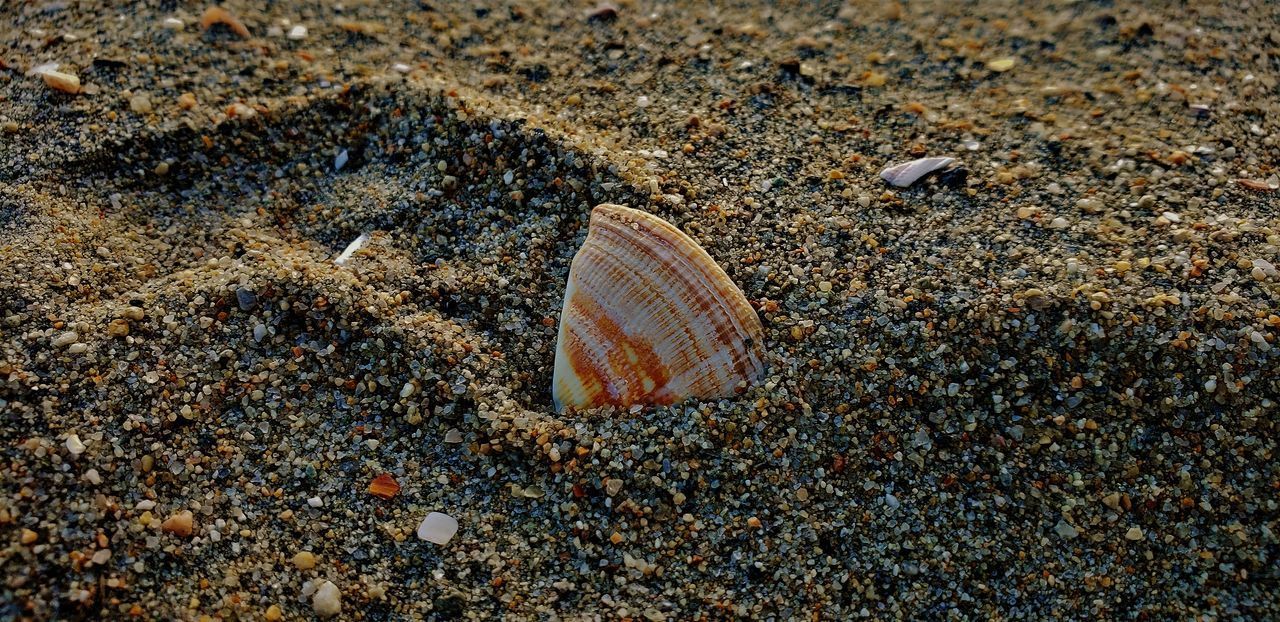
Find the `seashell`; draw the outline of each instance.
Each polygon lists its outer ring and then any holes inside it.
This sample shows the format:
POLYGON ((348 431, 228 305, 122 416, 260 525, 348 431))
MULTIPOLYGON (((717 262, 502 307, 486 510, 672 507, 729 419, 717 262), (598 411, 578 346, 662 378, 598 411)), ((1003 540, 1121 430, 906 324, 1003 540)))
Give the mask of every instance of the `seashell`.
POLYGON ((221 6, 214 5, 209 7, 203 14, 200 23, 202 29, 207 30, 217 24, 221 24, 227 27, 241 38, 249 38, 251 34, 248 28, 233 14, 221 6))
POLYGON ((587 239, 572 261, 564 299, 556 351, 552 393, 557 408, 590 408, 604 405, 671 404, 687 399, 731 396, 740 383, 758 381, 764 373, 762 326, 756 314, 730 278, 696 242, 658 216, 618 205, 601 204, 592 211, 587 239))
POLYGON ((351 242, 334 261, 335 264, 341 266, 345 265, 355 253, 359 251, 369 240, 369 233, 361 233, 358 237, 351 242))
POLYGON ((957 160, 949 157, 929 157, 902 163, 884 169, 880 174, 881 178, 892 185, 905 188, 910 186, 923 177, 935 171, 951 166, 957 160))

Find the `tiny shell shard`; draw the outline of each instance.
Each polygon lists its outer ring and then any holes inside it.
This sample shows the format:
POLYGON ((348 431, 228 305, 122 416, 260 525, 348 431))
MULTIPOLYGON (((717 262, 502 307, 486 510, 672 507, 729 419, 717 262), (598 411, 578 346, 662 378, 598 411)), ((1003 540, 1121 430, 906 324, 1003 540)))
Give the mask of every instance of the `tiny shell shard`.
POLYGON ((251 34, 248 28, 233 14, 220 6, 215 5, 208 8, 203 14, 201 20, 201 28, 207 30, 217 24, 224 25, 241 38, 249 38, 251 34))
POLYGON ((886 182, 898 187, 909 187, 917 181, 930 173, 950 166, 957 161, 949 157, 930 157, 906 162, 889 167, 883 170, 880 175, 886 182))
POLYGON ((654 215, 617 205, 601 204, 592 211, 588 236, 572 262, 562 310, 553 377, 553 395, 557 408, 588 408, 606 405, 671 404, 690 398, 712 398, 732 395, 739 384, 756 382, 764 373, 762 348, 763 330, 757 315, 728 276, 698 244, 670 224, 654 215))

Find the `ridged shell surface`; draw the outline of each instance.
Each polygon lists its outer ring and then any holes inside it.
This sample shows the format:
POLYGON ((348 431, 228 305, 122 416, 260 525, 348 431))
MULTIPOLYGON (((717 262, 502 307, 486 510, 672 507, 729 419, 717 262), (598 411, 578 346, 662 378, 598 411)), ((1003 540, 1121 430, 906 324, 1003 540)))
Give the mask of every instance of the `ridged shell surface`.
POLYGON ((587 239, 572 261, 560 321, 552 388, 556 407, 588 408, 606 405, 671 404, 687 399, 730 396, 741 382, 755 383, 765 373, 762 349, 763 332, 759 319, 738 288, 706 252, 688 236, 657 216, 622 206, 601 203, 592 212, 587 239))
POLYGON ((957 160, 949 157, 929 157, 902 163, 884 169, 880 175, 886 182, 898 187, 909 187, 925 175, 952 165, 957 160))

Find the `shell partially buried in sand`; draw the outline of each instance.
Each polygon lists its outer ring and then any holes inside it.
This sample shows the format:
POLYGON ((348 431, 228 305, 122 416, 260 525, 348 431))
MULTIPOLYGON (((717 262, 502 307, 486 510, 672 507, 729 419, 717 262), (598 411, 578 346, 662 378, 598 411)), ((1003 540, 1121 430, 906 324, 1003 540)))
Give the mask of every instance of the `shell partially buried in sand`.
POLYGON ((732 395, 738 386, 758 381, 764 373, 761 322, 739 289, 699 245, 669 223, 653 215, 618 205, 602 204, 593 209, 588 236, 572 262, 562 312, 556 352, 552 393, 557 407, 587 408, 606 405, 671 404, 690 398, 712 398, 732 395))

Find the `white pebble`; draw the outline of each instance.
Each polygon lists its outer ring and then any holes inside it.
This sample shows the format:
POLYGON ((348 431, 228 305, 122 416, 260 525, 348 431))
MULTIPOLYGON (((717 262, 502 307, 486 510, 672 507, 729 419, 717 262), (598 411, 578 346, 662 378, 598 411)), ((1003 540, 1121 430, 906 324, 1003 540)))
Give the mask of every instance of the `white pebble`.
POLYGON ((441 546, 446 545, 458 531, 458 524, 457 520, 447 515, 436 512, 430 512, 416 530, 418 538, 441 546))
POLYGON ((311 507, 315 508, 319 508, 323 506, 323 502, 322 498, 318 496, 315 496, 307 499, 307 504, 311 507))
POLYGON ((337 586, 330 581, 326 580, 320 583, 312 596, 312 603, 313 609, 318 616, 326 618, 335 616, 340 612, 342 607, 341 598, 341 593, 337 586))
POLYGON ((102 480, 100 474, 94 469, 90 469, 84 473, 83 478, 90 483, 96 486, 101 484, 102 480))
POLYGON ((170 17, 163 20, 162 25, 164 28, 172 30, 182 30, 185 25, 181 19, 170 17))
POLYGON ((306 38, 308 34, 308 29, 302 25, 295 25, 288 31, 287 37, 289 40, 298 41, 306 38))
POLYGON ((75 331, 69 331, 63 333, 54 339, 50 344, 54 347, 65 347, 75 343, 78 340, 79 336, 75 331))
POLYGON ((79 438, 78 435, 73 433, 68 436, 65 442, 65 445, 68 451, 73 455, 80 455, 85 451, 86 447, 79 438))

